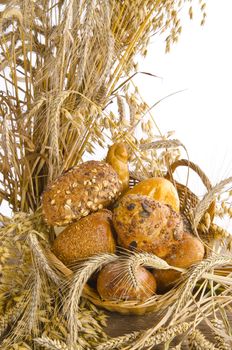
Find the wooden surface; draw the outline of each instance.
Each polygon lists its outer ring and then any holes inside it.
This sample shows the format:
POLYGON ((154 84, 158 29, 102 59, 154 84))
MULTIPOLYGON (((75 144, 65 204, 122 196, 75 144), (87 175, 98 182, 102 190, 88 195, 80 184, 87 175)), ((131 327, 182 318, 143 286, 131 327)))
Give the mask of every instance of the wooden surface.
MULTIPOLYGON (((112 313, 108 312, 109 317, 108 321, 108 325, 106 329, 106 333, 112 337, 120 336, 130 332, 135 331, 145 330, 155 325, 157 321, 156 314, 152 313, 142 316, 135 316, 121 315, 116 313, 112 313)), ((203 325, 198 328, 203 332, 207 339, 213 341, 212 336, 210 336, 210 329, 205 325, 203 325)), ((163 350, 163 345, 153 347, 154 350, 163 350)), ((188 345, 184 344, 182 349, 186 350, 189 349, 188 345)), ((177 343, 174 340, 172 344, 173 346, 177 343)), ((229 321, 232 323, 232 314, 229 321)))

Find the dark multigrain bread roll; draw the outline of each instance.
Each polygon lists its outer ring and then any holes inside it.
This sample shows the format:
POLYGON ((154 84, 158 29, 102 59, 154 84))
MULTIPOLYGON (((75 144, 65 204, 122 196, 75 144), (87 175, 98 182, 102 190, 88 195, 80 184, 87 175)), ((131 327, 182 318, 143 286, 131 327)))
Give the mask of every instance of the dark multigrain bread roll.
POLYGON ((71 222, 87 215, 90 213, 106 207, 114 201, 119 196, 120 192, 121 184, 118 176, 114 169, 107 163, 99 161, 88 161, 73 168, 56 179, 47 190, 43 193, 42 200, 42 207, 45 219, 48 224, 58 226, 66 225, 71 222))
POLYGON ((113 223, 118 236, 119 244, 128 249, 134 248, 135 250, 150 252, 162 258, 168 254, 173 244, 177 244, 181 240, 183 232, 183 223, 180 215, 173 210, 171 206, 161 203, 143 195, 133 194, 129 194, 124 196, 114 208, 113 223))
POLYGON ((116 247, 114 238, 111 230, 112 224, 112 213, 108 210, 104 209, 96 213, 93 213, 67 226, 54 241, 52 248, 53 253, 66 265, 71 265, 78 261, 88 258, 96 254, 105 253, 114 253, 116 247))

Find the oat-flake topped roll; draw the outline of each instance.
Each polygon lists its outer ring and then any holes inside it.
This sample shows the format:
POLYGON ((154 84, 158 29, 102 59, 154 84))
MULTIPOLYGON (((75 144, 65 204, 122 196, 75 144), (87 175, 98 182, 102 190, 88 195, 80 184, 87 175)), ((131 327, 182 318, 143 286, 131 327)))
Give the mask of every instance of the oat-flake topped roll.
POLYGON ((106 207, 112 203, 120 194, 120 188, 121 184, 118 175, 110 165, 104 162, 98 161, 88 161, 73 168, 64 174, 57 178, 43 194, 42 199, 42 207, 45 219, 49 225, 62 226, 86 216, 90 213, 106 207))

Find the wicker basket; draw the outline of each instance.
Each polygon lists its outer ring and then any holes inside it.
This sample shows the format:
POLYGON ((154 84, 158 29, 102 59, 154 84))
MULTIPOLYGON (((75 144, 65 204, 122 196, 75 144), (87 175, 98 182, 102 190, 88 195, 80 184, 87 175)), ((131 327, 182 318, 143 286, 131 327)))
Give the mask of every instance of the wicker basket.
MULTIPOLYGON (((134 301, 110 301, 102 300, 96 290, 85 284, 82 295, 98 307, 114 312, 118 312, 122 314, 127 314, 142 315, 148 312, 153 312, 162 310, 162 308, 169 306, 180 297, 181 289, 173 287, 171 290, 163 295, 155 295, 144 302, 134 301)), ((179 195, 181 212, 182 214, 188 221, 191 210, 196 207, 197 203, 199 202, 199 198, 186 186, 175 181, 173 177, 173 174, 177 167, 183 166, 187 166, 197 173, 208 190, 210 190, 212 187, 207 177, 199 167, 193 163, 183 159, 172 164, 166 178, 173 182, 177 189, 179 195)), ((68 278, 72 277, 73 271, 66 267, 51 251, 47 251, 46 255, 50 262, 68 278)), ((212 203, 208 209, 209 216, 213 219, 215 207, 215 203, 212 203)), ((130 182, 131 185, 138 183, 137 179, 132 178, 130 182)))

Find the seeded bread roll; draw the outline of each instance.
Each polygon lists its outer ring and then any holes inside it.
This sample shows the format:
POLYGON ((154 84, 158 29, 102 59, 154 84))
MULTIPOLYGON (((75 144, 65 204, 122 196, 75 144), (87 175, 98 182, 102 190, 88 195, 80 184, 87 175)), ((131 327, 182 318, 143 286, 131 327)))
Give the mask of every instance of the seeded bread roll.
POLYGON ((105 209, 95 213, 93 213, 66 227, 55 240, 52 247, 53 252, 65 265, 71 265, 77 261, 82 260, 96 254, 103 253, 115 253, 115 241, 111 230, 112 224, 112 214, 110 211, 105 209))
POLYGON ((177 212, 179 212, 179 206, 180 206, 178 193, 174 185, 168 180, 164 178, 160 177, 157 177, 153 178, 149 178, 140 182, 127 192, 127 194, 137 194, 146 195, 153 199, 163 203, 171 205, 173 209, 177 212))
MULTIPOLYGON (((164 258, 169 264, 176 267, 187 268, 194 264, 201 261, 204 257, 205 251, 203 243, 197 238, 185 231, 181 240, 178 245, 174 245, 171 250, 169 254, 164 258)), ((181 277, 181 273, 172 269, 167 270, 154 270, 153 274, 157 280, 158 288, 159 292, 164 292, 168 290, 173 284, 175 282, 181 277)))
POLYGON ((44 193, 42 197, 42 206, 45 219, 49 225, 62 226, 87 215, 91 212, 93 212, 108 206, 110 204, 119 196, 121 183, 118 176, 114 169, 107 163, 98 161, 88 161, 73 168, 56 179, 53 183, 44 193))
POLYGON ((130 194, 124 196, 115 206, 113 218, 113 223, 117 233, 119 244, 128 249, 136 249, 142 251, 150 252, 162 258, 168 254, 172 245, 178 243, 182 237, 183 225, 181 216, 172 209, 171 206, 165 205, 146 196, 135 194, 130 194))
POLYGON ((156 282, 151 272, 150 272, 143 267, 138 266, 134 272, 134 280, 132 281, 129 276, 127 271, 124 271, 125 267, 122 263, 118 262, 114 262, 107 265, 100 271, 97 282, 97 289, 102 299, 107 300, 146 300, 154 294, 156 290, 156 282))

